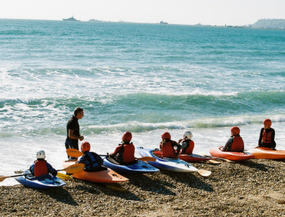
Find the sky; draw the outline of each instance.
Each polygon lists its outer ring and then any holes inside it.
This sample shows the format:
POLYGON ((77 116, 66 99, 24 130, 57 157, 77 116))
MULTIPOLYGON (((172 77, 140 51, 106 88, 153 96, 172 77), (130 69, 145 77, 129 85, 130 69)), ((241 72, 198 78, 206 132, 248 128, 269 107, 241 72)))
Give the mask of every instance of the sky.
POLYGON ((0 19, 28 19, 51 20, 60 20, 74 16, 77 20, 86 21, 90 19, 94 19, 106 21, 118 21, 148 23, 159 23, 161 20, 170 24, 179 24, 194 25, 199 23, 203 25, 246 25, 255 23, 258 19, 285 19, 285 15, 284 11, 285 5, 285 0, 1 0, 0 5, 0 19))

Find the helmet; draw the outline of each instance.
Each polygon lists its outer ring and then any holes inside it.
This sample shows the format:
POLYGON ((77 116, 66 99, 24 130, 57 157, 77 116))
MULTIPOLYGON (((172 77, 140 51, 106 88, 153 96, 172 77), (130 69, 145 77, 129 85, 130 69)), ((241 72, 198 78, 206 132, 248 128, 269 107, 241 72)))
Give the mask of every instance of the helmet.
POLYGON ((128 131, 127 131, 123 134, 122 139, 122 141, 125 142, 130 142, 132 138, 132 134, 128 131))
POLYGON ((86 141, 82 143, 81 146, 81 152, 91 151, 90 150, 90 143, 86 141))
POLYGON ((263 124, 269 126, 270 127, 272 123, 270 119, 265 119, 263 122, 263 124))
POLYGON ((183 136, 184 141, 185 140, 188 139, 192 139, 193 135, 191 131, 186 131, 183 136))
POLYGON ((166 132, 162 134, 161 138, 164 139, 169 139, 170 140, 171 139, 171 135, 167 132, 166 132))
POLYGON ((240 129, 236 126, 235 126, 231 128, 231 133, 232 131, 233 135, 238 135, 240 133, 240 129))
POLYGON ((45 159, 46 156, 44 150, 41 150, 36 153, 36 158, 39 159, 45 159))

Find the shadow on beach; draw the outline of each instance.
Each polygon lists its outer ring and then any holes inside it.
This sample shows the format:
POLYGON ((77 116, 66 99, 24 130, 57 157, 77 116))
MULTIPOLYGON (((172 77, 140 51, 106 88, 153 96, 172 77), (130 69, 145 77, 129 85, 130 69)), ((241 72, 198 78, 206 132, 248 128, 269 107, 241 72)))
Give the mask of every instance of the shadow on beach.
POLYGON ((268 171, 268 168, 274 168, 274 167, 264 164, 260 162, 256 162, 259 160, 249 160, 245 161, 235 162, 241 165, 246 166, 250 168, 257 169, 263 171, 268 171))
POLYGON ((36 191, 40 193, 45 194, 58 201, 59 202, 60 202, 74 206, 75 206, 79 205, 77 203, 72 197, 68 191, 64 188, 60 187, 61 188, 45 189, 33 189, 36 191))

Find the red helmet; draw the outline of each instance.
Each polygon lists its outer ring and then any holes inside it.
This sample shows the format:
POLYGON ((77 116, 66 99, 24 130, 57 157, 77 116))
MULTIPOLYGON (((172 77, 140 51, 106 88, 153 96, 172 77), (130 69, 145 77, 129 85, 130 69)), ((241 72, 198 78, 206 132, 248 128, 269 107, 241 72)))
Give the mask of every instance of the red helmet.
POLYGON ((170 140, 171 139, 171 135, 167 132, 166 132, 162 134, 161 138, 164 139, 169 139, 170 140))
POLYGON ((132 138, 132 134, 128 131, 127 131, 123 134, 122 139, 122 141, 125 142, 130 142, 132 138))
POLYGON ((263 124, 269 126, 270 127, 272 123, 270 119, 265 119, 263 122, 263 124))
POLYGON ((238 135, 240 133, 240 129, 236 126, 235 126, 231 128, 231 133, 232 131, 233 135, 238 135))
POLYGON ((81 152, 91 151, 90 150, 90 143, 86 141, 82 143, 81 146, 81 152))

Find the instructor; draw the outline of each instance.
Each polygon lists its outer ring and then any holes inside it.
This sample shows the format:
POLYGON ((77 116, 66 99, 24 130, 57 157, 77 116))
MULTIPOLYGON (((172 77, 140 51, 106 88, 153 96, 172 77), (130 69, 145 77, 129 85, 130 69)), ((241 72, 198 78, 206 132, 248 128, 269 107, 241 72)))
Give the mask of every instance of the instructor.
MULTIPOLYGON (((65 143, 65 145, 66 149, 71 148, 79 150, 78 149, 78 140, 82 141, 84 138, 85 137, 80 134, 80 129, 78 121, 80 118, 81 120, 84 115, 84 111, 82 108, 78 107, 74 109, 74 115, 68 120, 67 125, 67 137, 65 143)), ((72 157, 68 156, 68 159, 71 160, 77 160, 77 158, 72 157)))

